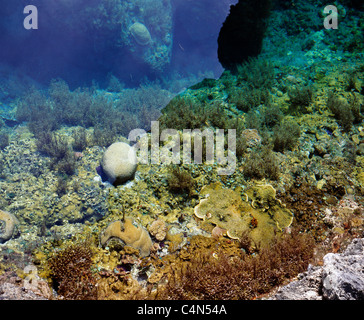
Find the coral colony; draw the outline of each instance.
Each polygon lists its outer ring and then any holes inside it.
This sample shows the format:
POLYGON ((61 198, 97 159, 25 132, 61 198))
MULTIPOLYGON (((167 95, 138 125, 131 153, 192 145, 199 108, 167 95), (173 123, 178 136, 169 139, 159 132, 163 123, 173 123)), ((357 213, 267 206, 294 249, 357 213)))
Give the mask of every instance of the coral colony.
POLYGON ((232 306, 225 300, 362 300, 364 296, 364 117, 363 113, 364 97, 364 1, 344 0, 330 4, 322 0, 197 0, 96 0, 60 1, 38 0, 30 3, 0 0, 0 260, 0 299, 53 300, 140 300, 132 312, 138 315, 159 315, 167 318, 176 314, 230 315, 232 306), (151 300, 184 300, 176 305, 151 300))

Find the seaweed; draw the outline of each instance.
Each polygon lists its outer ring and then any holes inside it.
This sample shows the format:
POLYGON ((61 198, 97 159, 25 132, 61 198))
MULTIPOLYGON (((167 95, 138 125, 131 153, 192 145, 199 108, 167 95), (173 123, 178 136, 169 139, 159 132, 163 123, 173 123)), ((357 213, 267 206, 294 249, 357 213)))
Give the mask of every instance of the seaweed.
POLYGON ((55 289, 59 295, 63 296, 64 299, 77 300, 97 300, 97 292, 96 279, 92 272, 91 268, 93 263, 92 258, 93 256, 91 246, 86 243, 75 243, 77 244, 72 244, 53 255, 49 260, 48 264, 55 289))
POLYGON ((191 195, 191 194, 193 190, 194 182, 192 177, 188 171, 180 169, 180 167, 174 166, 170 168, 168 178, 167 177, 168 188, 171 192, 176 193, 181 193, 179 194, 185 193, 189 195, 191 195))
POLYGON ((314 92, 312 86, 299 86, 287 91, 290 99, 290 112, 293 113, 308 113, 308 109, 307 109, 312 101, 313 96, 314 92))
POLYGON ((165 285, 159 286, 156 298, 161 299, 184 300, 243 300, 254 299, 261 295, 269 292, 289 279, 306 270, 314 255, 314 242, 310 234, 302 234, 293 230, 290 234, 286 234, 275 239, 271 246, 262 249, 253 255, 244 253, 241 257, 237 256, 231 257, 223 252, 214 256, 204 252, 200 248, 187 263, 178 269, 174 265, 165 285))
POLYGON ((301 133, 300 130, 300 126, 294 121, 285 121, 280 125, 274 127, 273 136, 272 135, 273 150, 277 152, 282 152, 285 150, 292 150, 297 143, 301 133))
POLYGON ((206 104, 188 97, 176 96, 162 111, 162 115, 159 119, 161 129, 171 129, 171 128, 179 130, 188 129, 202 129, 203 127, 210 126, 222 129, 231 129, 236 125, 236 121, 227 115, 221 101, 214 101, 210 104, 206 104))
POLYGON ((76 166, 76 160, 74 154, 70 150, 68 143, 65 138, 58 134, 49 131, 39 133, 36 143, 38 151, 52 158, 52 160, 50 164, 50 168, 56 168, 60 173, 64 173, 68 175, 74 174, 76 166))
POLYGON ((265 178, 273 180, 278 180, 280 172, 278 162, 276 157, 269 146, 264 146, 253 151, 245 161, 243 165, 243 172, 245 178, 255 179, 259 180, 265 178))
POLYGON ((354 94, 354 99, 349 103, 345 100, 340 98, 331 91, 328 96, 327 102, 327 106, 329 110, 333 113, 334 118, 338 121, 339 125, 343 128, 344 131, 349 132, 355 122, 360 122, 362 118, 360 111, 360 106, 356 99, 356 97, 354 94))
POLYGON ((72 136, 74 140, 72 144, 73 149, 80 152, 84 150, 89 144, 89 141, 87 136, 87 132, 85 128, 81 127, 74 131, 72 136))
POLYGON ((269 103, 270 99, 269 91, 265 89, 258 89, 254 88, 250 89, 246 87, 247 88, 242 88, 234 87, 229 90, 228 97, 228 101, 236 106, 240 111, 247 112, 254 108, 258 107, 261 104, 265 104, 269 103))

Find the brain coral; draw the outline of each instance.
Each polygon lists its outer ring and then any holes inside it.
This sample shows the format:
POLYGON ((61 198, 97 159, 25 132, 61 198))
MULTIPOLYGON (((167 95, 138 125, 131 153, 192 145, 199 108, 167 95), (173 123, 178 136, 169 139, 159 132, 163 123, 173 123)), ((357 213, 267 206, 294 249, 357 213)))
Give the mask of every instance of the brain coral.
POLYGON ((136 42, 140 45, 145 46, 151 43, 152 40, 149 31, 145 25, 141 23, 137 22, 136 21, 129 29, 129 30, 131 34, 134 38, 136 42))
POLYGON ((243 201, 239 192, 229 189, 225 189, 219 184, 212 184, 204 187, 201 191, 200 196, 205 197, 201 199, 199 204, 195 207, 194 212, 197 217, 204 220, 204 223, 210 223, 222 229, 228 230, 225 232, 230 238, 239 239, 244 232, 248 232, 252 239, 256 244, 260 243, 262 245, 268 244, 274 237, 276 233, 287 227, 292 223, 293 217, 292 213, 281 204, 275 197, 275 191, 273 187, 269 185, 258 185, 251 188, 246 192, 243 201))
POLYGON ((14 232, 15 228, 15 226, 19 223, 16 217, 10 213, 0 210, 0 243, 2 243, 10 239, 12 236, 14 232))
POLYGON ((127 245, 139 250, 141 257, 149 256, 152 245, 152 241, 148 233, 145 229, 138 225, 130 218, 125 218, 124 222, 119 220, 111 223, 108 226, 101 235, 100 242, 103 247, 107 242, 113 238, 116 238, 121 240, 127 245))
POLYGON ((106 150, 101 160, 101 165, 103 172, 106 176, 109 182, 115 185, 121 184, 133 178, 135 174, 137 167, 137 157, 134 148, 123 142, 116 142, 109 146, 106 150))

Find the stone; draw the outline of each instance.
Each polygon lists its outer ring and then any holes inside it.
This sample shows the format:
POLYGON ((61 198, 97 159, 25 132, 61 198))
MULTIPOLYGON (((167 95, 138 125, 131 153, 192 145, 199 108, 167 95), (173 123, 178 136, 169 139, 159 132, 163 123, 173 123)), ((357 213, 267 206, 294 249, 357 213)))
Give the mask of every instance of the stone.
POLYGON ((119 220, 111 223, 108 226, 101 235, 100 242, 102 246, 106 245, 112 238, 116 238, 122 241, 125 245, 130 246, 134 248, 139 250, 141 258, 142 257, 148 256, 152 247, 152 241, 147 231, 136 223, 133 219, 129 218, 125 218, 124 222, 119 220))
POLYGON ((8 212, 0 210, 0 243, 6 242, 8 240, 13 236, 16 225, 19 223, 18 219, 12 214, 8 212))
POLYGON ((107 178, 108 181, 115 186, 116 186, 134 178, 137 167, 137 158, 136 153, 134 148, 123 142, 116 142, 109 146, 106 150, 101 160, 100 164, 103 172, 107 178))
POLYGON ((278 289, 273 298, 275 300, 322 300, 322 296, 319 294, 321 285, 322 275, 322 268, 318 267, 314 267, 310 265, 307 272, 300 274, 298 280, 294 281, 287 285, 278 289))
POLYGON ((343 253, 329 253, 324 256, 323 261, 323 266, 314 266, 310 265, 307 271, 299 275, 297 280, 292 282, 287 285, 280 288, 268 299, 273 300, 364 300, 364 238, 361 239, 354 239, 349 245, 343 253))
POLYGON ((324 257, 323 276, 323 298, 331 300, 364 300, 364 239, 354 239, 352 243, 348 247, 342 254, 337 254, 329 253, 324 257))

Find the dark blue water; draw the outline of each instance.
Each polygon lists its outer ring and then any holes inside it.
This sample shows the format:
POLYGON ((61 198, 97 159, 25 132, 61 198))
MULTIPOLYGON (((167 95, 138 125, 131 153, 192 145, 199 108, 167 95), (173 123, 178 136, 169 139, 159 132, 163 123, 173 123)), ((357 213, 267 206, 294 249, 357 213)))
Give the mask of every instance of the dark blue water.
POLYGON ((3 68, 10 66, 12 73, 17 72, 47 86, 52 78, 62 78, 73 88, 81 86, 90 86, 94 80, 101 86, 106 86, 111 73, 129 87, 135 87, 147 78, 151 81, 175 76, 184 77, 193 74, 197 75, 209 72, 217 77, 221 74, 222 68, 217 59, 217 35, 229 11, 230 4, 236 3, 238 0, 202 0, 198 1, 176 0, 77 0, 71 1, 49 0, 26 0, 18 1, 0 0, 0 62, 3 68), (34 5, 38 10, 38 29, 25 30, 23 22, 28 15, 23 12, 26 5, 34 5), (150 34, 151 42, 146 45, 139 44, 129 28, 136 22, 143 24, 150 34))

